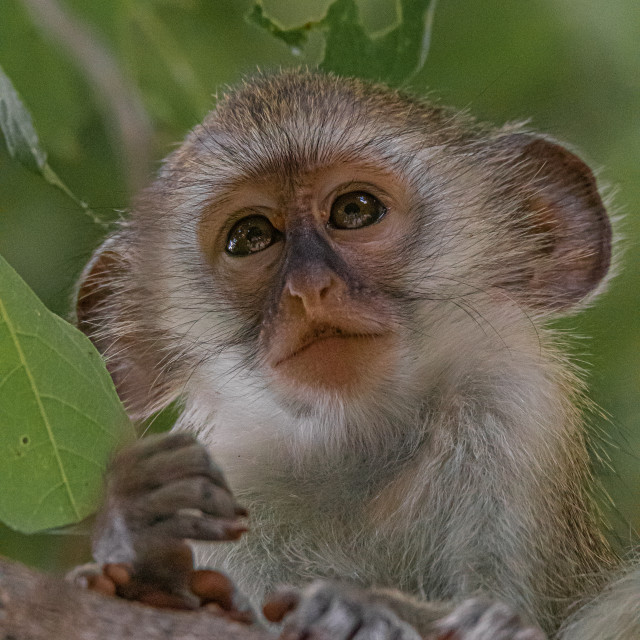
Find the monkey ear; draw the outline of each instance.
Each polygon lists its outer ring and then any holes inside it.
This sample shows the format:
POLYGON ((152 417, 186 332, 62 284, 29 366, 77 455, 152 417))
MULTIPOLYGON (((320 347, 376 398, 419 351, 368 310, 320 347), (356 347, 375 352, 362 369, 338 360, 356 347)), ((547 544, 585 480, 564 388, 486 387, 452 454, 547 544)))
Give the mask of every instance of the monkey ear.
POLYGON ((517 201, 514 225, 518 233, 526 235, 533 252, 519 256, 515 281, 527 300, 536 307, 552 311, 567 310, 575 305, 596 289, 610 267, 612 231, 606 211, 598 191, 595 179, 589 167, 573 153, 556 143, 540 137, 517 133, 505 136, 497 142, 506 153, 510 176, 507 188, 511 196, 516 193, 517 201))
POLYGON ((124 271, 124 260, 116 248, 117 237, 112 237, 107 240, 93 255, 90 261, 86 266, 76 286, 75 299, 75 325, 90 338, 98 350, 104 355, 106 348, 103 322, 107 320, 104 316, 108 313, 107 304, 113 296, 118 274, 124 271))
POLYGON ((127 257, 126 243, 123 237, 115 233, 95 253, 81 276, 76 292, 75 325, 87 335, 105 358, 107 367, 115 383, 119 395, 132 419, 143 419, 169 404, 177 394, 172 392, 166 369, 161 366, 163 355, 149 345, 156 346, 151 331, 145 327, 144 318, 136 317, 136 305, 129 305, 128 300, 137 300, 141 294, 132 283, 132 265, 127 257))

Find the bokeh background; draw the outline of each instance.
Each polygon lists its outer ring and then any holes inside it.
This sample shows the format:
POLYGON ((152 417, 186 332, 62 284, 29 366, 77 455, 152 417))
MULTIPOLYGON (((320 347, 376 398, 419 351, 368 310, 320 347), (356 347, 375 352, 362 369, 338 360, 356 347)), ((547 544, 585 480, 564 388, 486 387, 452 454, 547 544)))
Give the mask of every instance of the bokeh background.
MULTIPOLYGON (((613 197, 623 252, 618 274, 594 308, 559 323, 581 337, 575 341, 576 356, 588 366, 592 396, 609 418, 594 418, 597 440, 611 462, 598 465, 598 478, 617 506, 603 498, 603 507, 612 523, 612 535, 621 546, 633 544, 640 529, 640 33, 640 7, 637 0, 440 0, 436 12, 430 52, 425 68, 410 82, 413 89, 497 123, 529 119, 533 126, 573 145, 598 171, 599 179, 613 197)), ((307 56, 294 56, 285 45, 243 21, 251 0, 0 0, 0 62, 30 109, 51 165, 76 194, 108 220, 127 207, 132 191, 149 179, 158 162, 213 105, 212 95, 251 71, 315 62, 322 46, 321 37, 313 37, 307 56), (121 131, 126 118, 130 118, 137 135, 121 131)), ((72 201, 11 160, 0 143, 0 251, 52 310, 66 316, 74 281, 103 233, 72 201)), ((88 544, 83 536, 20 535, 0 526, 0 553, 49 570, 62 570, 86 558, 88 544)), ((321 15, 331 0, 264 0, 265 9, 285 26, 296 26, 321 15)), ((381 30, 397 19, 394 0, 362 0, 359 4, 366 27, 381 30)))

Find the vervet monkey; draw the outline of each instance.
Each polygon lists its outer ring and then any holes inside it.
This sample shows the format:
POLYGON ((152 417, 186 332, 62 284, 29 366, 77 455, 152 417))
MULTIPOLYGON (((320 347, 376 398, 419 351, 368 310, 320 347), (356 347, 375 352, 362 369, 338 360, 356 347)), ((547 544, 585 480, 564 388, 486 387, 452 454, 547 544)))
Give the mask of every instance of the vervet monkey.
POLYGON ((279 583, 305 586, 296 609, 285 618, 286 638, 379 638, 455 637, 464 640, 530 640, 557 633, 570 639, 632 638, 640 627, 640 578, 634 573, 567 625, 579 605, 602 590, 617 560, 601 533, 590 490, 591 481, 582 414, 583 387, 548 321, 589 302, 607 275, 611 251, 611 227, 591 171, 577 156, 552 140, 515 125, 494 128, 452 111, 379 85, 312 72, 292 71, 257 77, 230 91, 165 161, 155 182, 136 200, 132 214, 100 248, 85 271, 78 298, 78 323, 105 355, 120 394, 133 418, 144 418, 178 398, 184 409, 171 437, 137 444, 114 469, 95 544, 98 561, 131 561, 152 551, 146 535, 209 540, 239 535, 241 510, 227 488, 250 513, 250 532, 234 543, 196 543, 198 563, 224 570, 256 602, 279 583), (228 485, 208 459, 208 451, 222 464, 228 485), (584 620, 597 620, 605 636, 584 620))

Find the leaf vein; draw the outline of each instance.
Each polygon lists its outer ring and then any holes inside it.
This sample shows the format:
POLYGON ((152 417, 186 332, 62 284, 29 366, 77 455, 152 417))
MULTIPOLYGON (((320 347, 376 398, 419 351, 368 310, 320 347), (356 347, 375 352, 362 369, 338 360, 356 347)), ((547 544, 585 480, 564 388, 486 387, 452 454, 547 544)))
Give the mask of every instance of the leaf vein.
POLYGON ((105 466, 99 463, 99 462, 88 457, 65 446, 61 446, 59 450, 64 451, 68 454, 76 457, 97 467, 102 471, 104 471, 105 466))
POLYGON ((69 408, 79 415, 85 418, 89 422, 95 425, 101 431, 107 435, 112 439, 116 439, 116 435, 104 427, 100 422, 83 411, 73 404, 57 396, 43 392, 40 397, 57 403, 69 408))
POLYGON ((60 482, 52 486, 49 490, 44 493, 34 506, 33 511, 29 514, 28 519, 34 519, 38 512, 49 496, 56 491, 61 487, 64 487, 64 482, 60 482))
POLYGON ((36 333, 32 333, 22 332, 17 331, 15 335, 19 335, 23 337, 31 338, 39 342, 52 352, 76 372, 80 376, 85 379, 85 374, 71 361, 62 353, 36 333))
POLYGON ((13 375, 15 373, 21 369, 23 368, 23 367, 22 363, 20 363, 7 373, 1 381, 0 379, 0 390, 4 385, 13 375))
POLYGON ((42 419, 53 447, 58 468, 62 479, 62 483, 66 488, 68 498, 77 518, 80 518, 80 514, 74 498, 71 489, 66 473, 57 449, 56 440, 47 414, 45 410, 34 378, 29 368, 20 344, 16 330, 1 299, 0 300, 0 315, 4 320, 15 347, 18 356, 24 369, 33 393, 42 419))

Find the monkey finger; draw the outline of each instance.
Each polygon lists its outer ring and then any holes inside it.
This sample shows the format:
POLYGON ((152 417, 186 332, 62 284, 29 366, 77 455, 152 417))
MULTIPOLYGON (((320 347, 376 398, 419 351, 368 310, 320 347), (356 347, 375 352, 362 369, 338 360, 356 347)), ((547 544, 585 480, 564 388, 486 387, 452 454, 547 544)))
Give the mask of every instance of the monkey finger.
POLYGON ((103 566, 102 572, 104 576, 113 582, 116 587, 122 587, 130 583, 133 572, 133 568, 132 565, 125 563, 108 563, 103 566))
POLYGON ((238 518, 222 518, 183 512, 179 512, 166 519, 161 520, 149 527, 149 535, 154 538, 159 536, 169 538, 214 541, 229 541, 236 540, 249 529, 238 518))
POLYGON ((89 588, 90 579, 103 573, 103 568, 99 563, 93 562, 74 567, 74 568, 65 575, 65 580, 70 583, 80 588, 84 589, 89 588))
POLYGON ((515 611, 508 605, 502 602, 496 602, 482 598, 471 598, 458 605, 453 612, 441 621, 438 626, 439 633, 438 640, 448 639, 450 637, 463 639, 467 637, 482 640, 545 640, 545 635, 540 629, 526 625, 515 611))
MULTIPOLYGON (((293 603, 294 610, 282 614, 282 610, 268 611, 269 615, 284 618, 284 625, 280 640, 308 640, 312 638, 330 638, 334 640, 366 640, 374 638, 378 640, 420 640, 418 632, 388 609, 378 603, 368 601, 366 593, 326 581, 315 581, 302 591, 299 601, 293 603)), ((289 589, 282 593, 282 604, 290 597, 295 597, 300 593, 289 589)))
POLYGON ((216 570, 194 570, 190 579, 190 590, 201 599, 203 604, 216 603, 225 610, 230 610, 233 606, 233 597, 235 588, 231 580, 224 574, 216 570))
POLYGON ((129 525, 134 528, 151 524, 158 519, 163 519, 186 509, 194 509, 209 515, 224 518, 235 518, 242 509, 229 492, 211 483, 207 478, 198 477, 173 482, 135 500, 126 518, 129 525))
POLYGON ((285 585, 278 588, 266 597, 262 608, 265 618, 271 622, 281 622, 286 615, 292 611, 299 605, 301 597, 300 589, 290 586, 285 585))
POLYGON ((366 630, 361 639, 374 638, 378 640, 390 640, 389 635, 380 633, 380 627, 386 628, 383 622, 373 624, 369 621, 365 621, 362 608, 358 603, 348 600, 343 600, 339 597, 334 597, 327 603, 323 600, 319 602, 315 598, 310 601, 303 601, 294 614, 286 617, 280 640, 306 640, 310 638, 330 638, 334 640, 347 640, 355 638, 360 629, 366 630))
POLYGON ((134 468, 130 467, 123 469, 123 473, 119 474, 121 479, 115 489, 120 492, 133 493, 169 483, 176 480, 196 476, 206 477, 211 482, 231 493, 230 489, 221 470, 215 463, 203 445, 193 441, 190 446, 185 446, 175 450, 161 451, 138 462, 134 468))
POLYGON ((171 432, 169 433, 153 435, 141 438, 134 443, 120 450, 114 459, 113 464, 131 466, 136 465, 143 460, 165 451, 176 451, 184 447, 194 446, 192 445, 198 441, 192 434, 171 432))
POLYGON ((232 581, 223 573, 213 570, 193 570, 190 581, 191 592, 200 598, 201 605, 216 614, 244 624, 251 624, 256 622, 256 616, 248 598, 238 591, 232 581))
POLYGON ((109 596, 116 596, 116 584, 108 577, 102 574, 98 574, 87 577, 87 589, 109 596))

